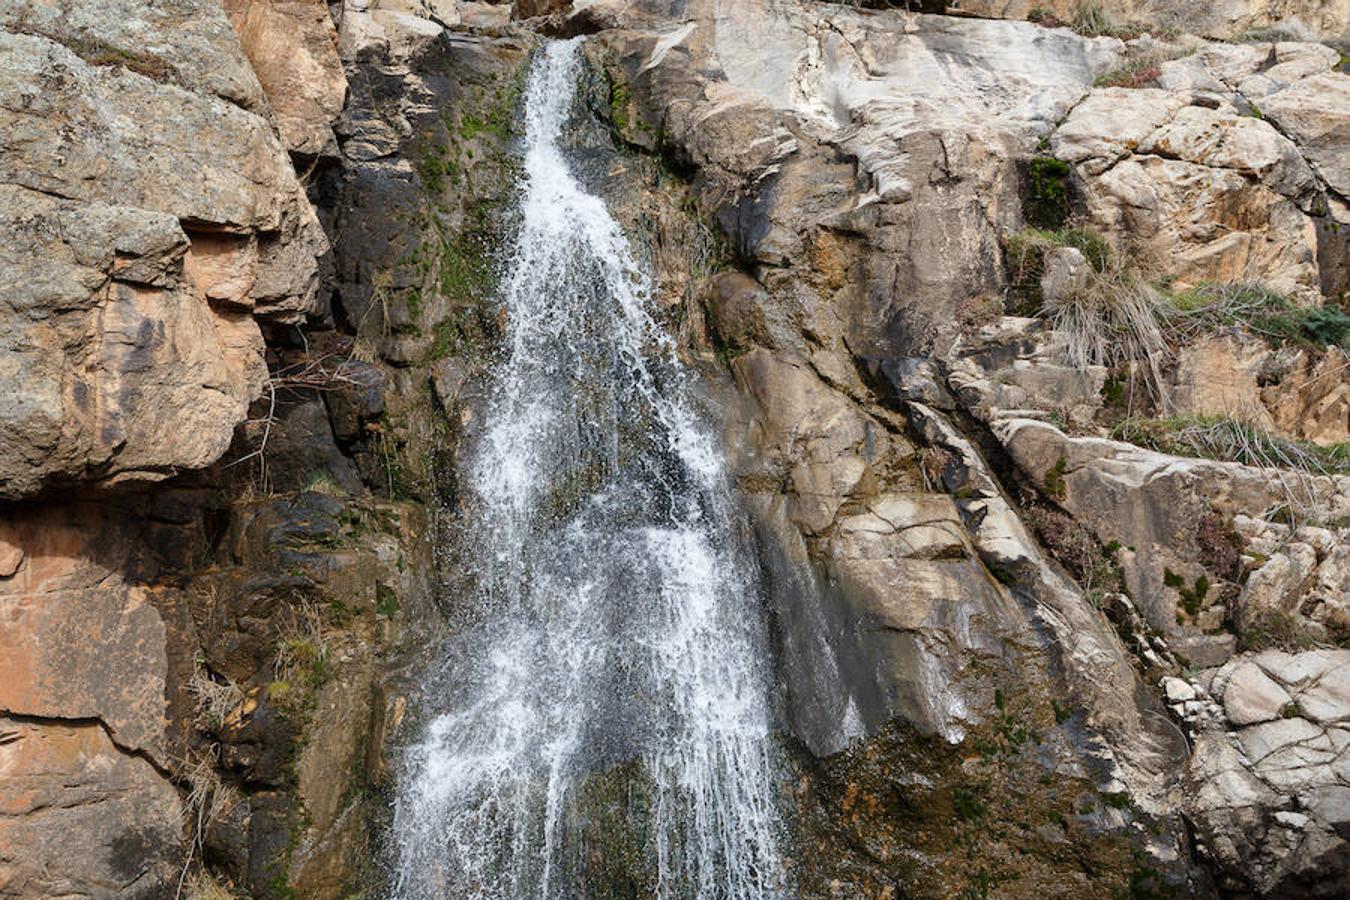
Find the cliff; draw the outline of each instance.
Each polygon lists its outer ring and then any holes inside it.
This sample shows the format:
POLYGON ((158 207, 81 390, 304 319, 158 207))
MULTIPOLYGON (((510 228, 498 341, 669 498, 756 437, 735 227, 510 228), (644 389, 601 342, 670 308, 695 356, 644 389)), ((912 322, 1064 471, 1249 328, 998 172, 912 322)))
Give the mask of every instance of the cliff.
MULTIPOLYGON (((792 834, 791 873, 801 897, 1337 895, 1350 873, 1350 309, 1350 96, 1345 2, 910 3, 659 0, 489 3, 448 0, 209 0, 0 3, 0 761, 0 896, 344 896, 380 892, 390 789, 421 712, 416 684, 440 651, 442 619, 471 577, 455 548, 474 534, 473 501, 460 486, 459 449, 481 429, 484 376, 507 324, 494 301, 500 253, 516 226, 517 104, 530 54, 544 39, 584 33, 588 73, 567 142, 652 272, 659 314, 717 423, 767 591, 792 834)), ((594 851, 596 896, 641 883, 622 837, 594 851)))

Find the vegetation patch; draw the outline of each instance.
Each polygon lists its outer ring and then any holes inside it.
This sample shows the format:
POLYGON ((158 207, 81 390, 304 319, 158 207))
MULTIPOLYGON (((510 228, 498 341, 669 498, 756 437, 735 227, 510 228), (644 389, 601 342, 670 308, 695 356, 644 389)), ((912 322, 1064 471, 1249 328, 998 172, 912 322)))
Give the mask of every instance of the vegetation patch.
POLYGON ((173 73, 173 69, 162 60, 151 56, 142 56, 87 35, 79 37, 67 43, 71 50, 88 64, 102 67, 119 66, 141 75, 160 81, 167 80, 173 73))
POLYGON ((1134 89, 1152 86, 1162 74, 1161 68, 1156 64, 1144 61, 1131 63, 1098 77, 1093 84, 1098 87, 1120 87, 1134 89))
POLYGON ((1262 613, 1240 630, 1239 649, 1246 651, 1256 651, 1268 649, 1281 649, 1295 652, 1310 649, 1316 644, 1316 639, 1307 627, 1303 625, 1295 615, 1281 610, 1269 610, 1262 613))
MULTIPOLYGON (((1081 370, 1097 364, 1117 373, 1128 371, 1140 374, 1152 397, 1161 401, 1165 389, 1163 371, 1177 348, 1229 329, 1241 329, 1265 339, 1272 346, 1292 345, 1319 352, 1331 346, 1350 350, 1350 315, 1337 306, 1303 307, 1282 294, 1256 283, 1203 284, 1182 293, 1149 283, 1141 273, 1115 256, 1101 236, 1081 228, 1030 229, 1014 234, 1006 240, 1005 255, 1011 289, 1010 313, 1041 316, 1050 322, 1067 363, 1081 370), (1047 300, 1041 287, 1048 252, 1060 247, 1075 247, 1089 263, 1089 271, 1081 282, 1047 300)), ((1116 379, 1103 390, 1108 407, 1125 396, 1125 382, 1116 379)))
POLYGON ((1047 251, 1059 247, 1073 247, 1082 253, 1095 272, 1105 272, 1112 259, 1110 248, 1102 236, 1090 230, 1071 228, 1048 229, 1028 228, 1013 234, 1006 242, 1005 254, 1012 288, 1017 301, 1011 312, 1032 315, 1039 313, 1043 302, 1040 282, 1045 270, 1045 255, 1047 251))
POLYGON ((1350 445, 1343 443, 1325 447, 1277 436, 1251 423, 1232 418, 1200 416, 1186 416, 1154 419, 1129 419, 1112 431, 1115 438, 1173 455, 1230 461, 1258 467, 1291 469, 1313 475, 1350 475, 1350 445))
POLYGON ((1188 343, 1208 334, 1232 327, 1241 327, 1276 345, 1292 344, 1311 349, 1322 349, 1329 346, 1350 350, 1350 315, 1337 306, 1307 307, 1296 305, 1289 298, 1258 283, 1243 282, 1229 284, 1207 283, 1182 293, 1163 293, 1160 307, 1169 337, 1178 343, 1188 343))
POLYGON ((1209 578, 1203 574, 1197 578, 1193 585, 1188 587, 1183 577, 1175 573, 1170 568, 1164 570, 1163 582, 1165 586, 1175 589, 1180 594, 1182 608, 1191 619, 1195 619, 1199 614, 1210 588, 1209 578))
POLYGON ((1065 457, 1061 456, 1052 467, 1047 470, 1044 477, 1045 494, 1056 501, 1063 501, 1067 494, 1067 488, 1064 477, 1067 471, 1067 462, 1065 457))
POLYGON ((1056 229, 1062 227, 1070 214, 1069 183, 1071 168, 1068 164, 1052 156, 1042 155, 1031 158, 1027 165, 1027 194, 1024 210, 1026 218, 1032 225, 1042 228, 1056 229))

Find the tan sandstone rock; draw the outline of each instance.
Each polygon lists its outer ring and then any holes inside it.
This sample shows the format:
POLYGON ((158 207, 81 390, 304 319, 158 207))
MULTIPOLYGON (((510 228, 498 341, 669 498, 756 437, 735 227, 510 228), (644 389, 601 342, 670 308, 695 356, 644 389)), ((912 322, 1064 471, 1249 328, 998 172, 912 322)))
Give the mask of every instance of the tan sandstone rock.
POLYGON ((323 0, 221 0, 265 93, 287 149, 301 157, 332 156, 337 150, 331 124, 343 108, 348 83, 337 52, 337 32, 323 0))

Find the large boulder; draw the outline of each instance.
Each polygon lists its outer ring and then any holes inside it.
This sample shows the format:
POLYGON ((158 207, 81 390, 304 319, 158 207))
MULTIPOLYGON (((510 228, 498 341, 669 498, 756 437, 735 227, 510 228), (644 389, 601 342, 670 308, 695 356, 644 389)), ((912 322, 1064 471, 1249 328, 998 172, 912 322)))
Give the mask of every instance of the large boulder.
POLYGON ((1244 656, 1217 670, 1205 671, 1189 689, 1202 699, 1176 702, 1175 707, 1195 733, 1195 750, 1188 764, 1187 815, 1196 826, 1202 850, 1217 864, 1220 883, 1225 889, 1271 895, 1336 896, 1350 870, 1350 851, 1345 836, 1350 817, 1350 790, 1345 771, 1345 750, 1350 741, 1350 650, 1319 650, 1294 653, 1272 650, 1244 656), (1201 718, 1194 715, 1206 702, 1212 707, 1221 702, 1223 714, 1201 718))

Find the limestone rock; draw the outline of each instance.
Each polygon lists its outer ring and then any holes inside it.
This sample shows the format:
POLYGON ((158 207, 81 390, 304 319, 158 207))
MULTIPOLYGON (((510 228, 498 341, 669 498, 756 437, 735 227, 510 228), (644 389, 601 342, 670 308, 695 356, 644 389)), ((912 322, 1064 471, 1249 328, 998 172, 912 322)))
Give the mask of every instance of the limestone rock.
POLYGON ((715 12, 709 3, 690 3, 686 24, 669 32, 603 34, 600 39, 633 90, 634 117, 646 126, 625 131, 636 144, 655 132, 700 171, 701 184, 723 225, 746 256, 779 267, 799 260, 817 242, 821 224, 830 228, 849 278, 820 286, 832 294, 853 352, 869 356, 914 355, 951 339, 959 324, 952 310, 984 301, 999 290, 998 229, 1017 222, 1017 159, 1119 58, 1120 42, 1042 30, 1032 25, 923 15, 906 18, 895 12, 867 13, 842 7, 804 8, 750 1, 715 12))
MULTIPOLYGON (((832 523, 839 508, 864 477, 869 463, 885 455, 890 442, 883 429, 844 397, 832 390, 808 365, 780 359, 761 349, 744 354, 732 362, 735 373, 762 408, 763 430, 755 456, 765 464, 787 470, 793 492, 793 519, 811 532, 823 531, 832 523)), ((771 468, 754 477, 773 477, 771 468)))
POLYGON ((1298 81, 1286 89, 1262 99, 1261 110, 1286 134, 1290 135, 1329 187, 1344 198, 1350 197, 1350 162, 1347 158, 1346 147, 1350 140, 1350 77, 1340 73, 1325 72, 1298 81))
POLYGON ((1302 350, 1285 366, 1276 367, 1280 375, 1278 382, 1261 387, 1260 398, 1278 428, 1291 436, 1324 445, 1342 442, 1350 438, 1350 357, 1343 350, 1331 349, 1319 358, 1302 350))
POLYGON ((1044 260, 1045 271, 1041 281, 1042 296, 1047 307, 1054 307, 1080 294, 1087 288, 1090 268, 1087 260, 1078 249, 1070 247, 1061 247, 1047 251, 1044 260))
POLYGON ((1181 288, 1207 281, 1261 281, 1282 291, 1318 294, 1317 237, 1306 208, 1315 189, 1314 176, 1296 145, 1267 122, 1238 114, 1235 110, 1188 105, 1188 97, 1155 89, 1101 88, 1075 109, 1051 140, 1055 155, 1076 165, 1084 183, 1088 220, 1123 252, 1126 243, 1174 277, 1181 288))

